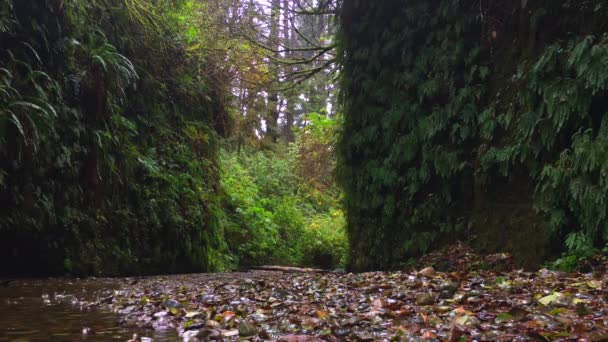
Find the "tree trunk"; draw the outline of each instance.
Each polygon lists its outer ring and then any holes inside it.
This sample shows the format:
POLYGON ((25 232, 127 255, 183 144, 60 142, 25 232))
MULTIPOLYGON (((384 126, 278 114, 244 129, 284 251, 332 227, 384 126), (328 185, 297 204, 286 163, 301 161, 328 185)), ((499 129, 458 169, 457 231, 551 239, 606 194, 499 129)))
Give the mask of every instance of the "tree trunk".
MULTIPOLYGON (((293 90, 290 94, 284 94, 285 100, 285 110, 284 114, 285 120, 282 130, 282 135, 285 142, 287 143, 296 141, 292 129, 294 123, 295 101, 294 96, 297 96, 293 90)), ((283 0, 283 41, 285 46, 289 47, 293 47, 294 40, 293 38, 294 34, 292 34, 289 19, 289 0, 283 0)), ((289 50, 285 54, 285 59, 290 59, 293 54, 289 50)), ((287 72, 293 72, 293 68, 288 68, 287 72)))
MULTIPOLYGON (((279 139, 279 131, 278 127, 279 115, 279 108, 278 104, 279 100, 279 95, 277 89, 280 76, 278 70, 278 66, 276 62, 271 62, 272 68, 276 73, 272 76, 276 78, 269 91, 268 102, 268 113, 266 122, 267 128, 267 133, 270 137, 272 142, 276 143, 279 139)), ((280 46, 279 41, 280 9, 281 5, 280 0, 272 0, 271 4, 270 33, 270 45, 275 52, 274 53, 275 60, 281 57, 279 53, 280 46)))

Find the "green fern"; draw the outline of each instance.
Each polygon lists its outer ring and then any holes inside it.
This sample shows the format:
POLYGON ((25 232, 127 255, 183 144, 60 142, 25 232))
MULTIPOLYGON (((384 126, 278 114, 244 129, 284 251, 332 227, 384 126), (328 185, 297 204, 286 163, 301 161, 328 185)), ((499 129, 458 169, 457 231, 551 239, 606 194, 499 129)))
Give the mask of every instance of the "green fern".
MULTIPOLYGON (((106 74, 116 78, 117 86, 122 89, 138 79, 139 77, 133 64, 129 59, 117 51, 116 47, 106 42, 105 42, 98 46, 90 48, 88 52, 93 65, 96 66, 101 67, 106 74)), ((102 36, 101 40, 105 40, 105 36, 102 36)))

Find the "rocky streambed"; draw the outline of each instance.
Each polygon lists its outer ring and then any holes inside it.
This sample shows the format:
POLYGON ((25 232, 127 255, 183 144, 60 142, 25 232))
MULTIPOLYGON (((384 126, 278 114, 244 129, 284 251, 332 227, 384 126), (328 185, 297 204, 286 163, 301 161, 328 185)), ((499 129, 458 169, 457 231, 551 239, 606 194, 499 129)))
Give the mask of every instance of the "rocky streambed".
POLYGON ((237 273, 189 275, 123 279, 120 290, 103 300, 106 306, 120 315, 122 325, 157 330, 174 329, 184 341, 230 340, 327 341, 474 341, 608 341, 608 282, 603 274, 569 274, 544 270, 536 272, 513 271, 500 273, 476 271, 441 273, 429 267, 418 271, 385 273, 381 272, 356 274, 346 273, 291 273, 258 271, 237 273))
POLYGON ((499 272, 475 270, 479 260, 486 262, 489 258, 471 259, 471 254, 465 253, 452 262, 453 272, 439 272, 430 267, 405 272, 339 273, 257 271, 109 279, 65 280, 34 280, 3 282, 0 287, 1 308, 0 323, 0 340, 15 341, 109 341, 206 341, 213 340, 236 341, 488 341, 608 341, 608 281, 604 272, 584 273, 566 273, 544 270, 533 272, 510 270, 499 272))

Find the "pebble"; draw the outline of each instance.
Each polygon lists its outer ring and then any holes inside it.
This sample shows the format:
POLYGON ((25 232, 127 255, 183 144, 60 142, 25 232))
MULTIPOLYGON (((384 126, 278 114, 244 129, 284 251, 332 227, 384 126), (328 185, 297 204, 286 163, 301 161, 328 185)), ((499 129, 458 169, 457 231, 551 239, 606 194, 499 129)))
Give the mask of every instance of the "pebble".
POLYGON ((170 308, 181 308, 184 306, 176 300, 170 299, 163 303, 165 307, 170 308))

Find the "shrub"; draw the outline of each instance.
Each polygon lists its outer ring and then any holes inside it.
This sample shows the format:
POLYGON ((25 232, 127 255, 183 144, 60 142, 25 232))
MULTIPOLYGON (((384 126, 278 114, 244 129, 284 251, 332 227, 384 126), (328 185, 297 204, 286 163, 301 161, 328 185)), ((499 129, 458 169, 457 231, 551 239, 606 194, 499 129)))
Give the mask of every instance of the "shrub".
POLYGON ((240 154, 223 150, 221 154, 223 185, 226 193, 227 221, 226 237, 229 248, 235 256, 235 265, 247 266, 265 264, 335 267, 344 262, 346 240, 344 232, 344 220, 340 210, 336 208, 337 204, 336 193, 319 191, 297 175, 295 154, 286 149, 277 148, 277 151, 258 151, 250 148, 240 154))

